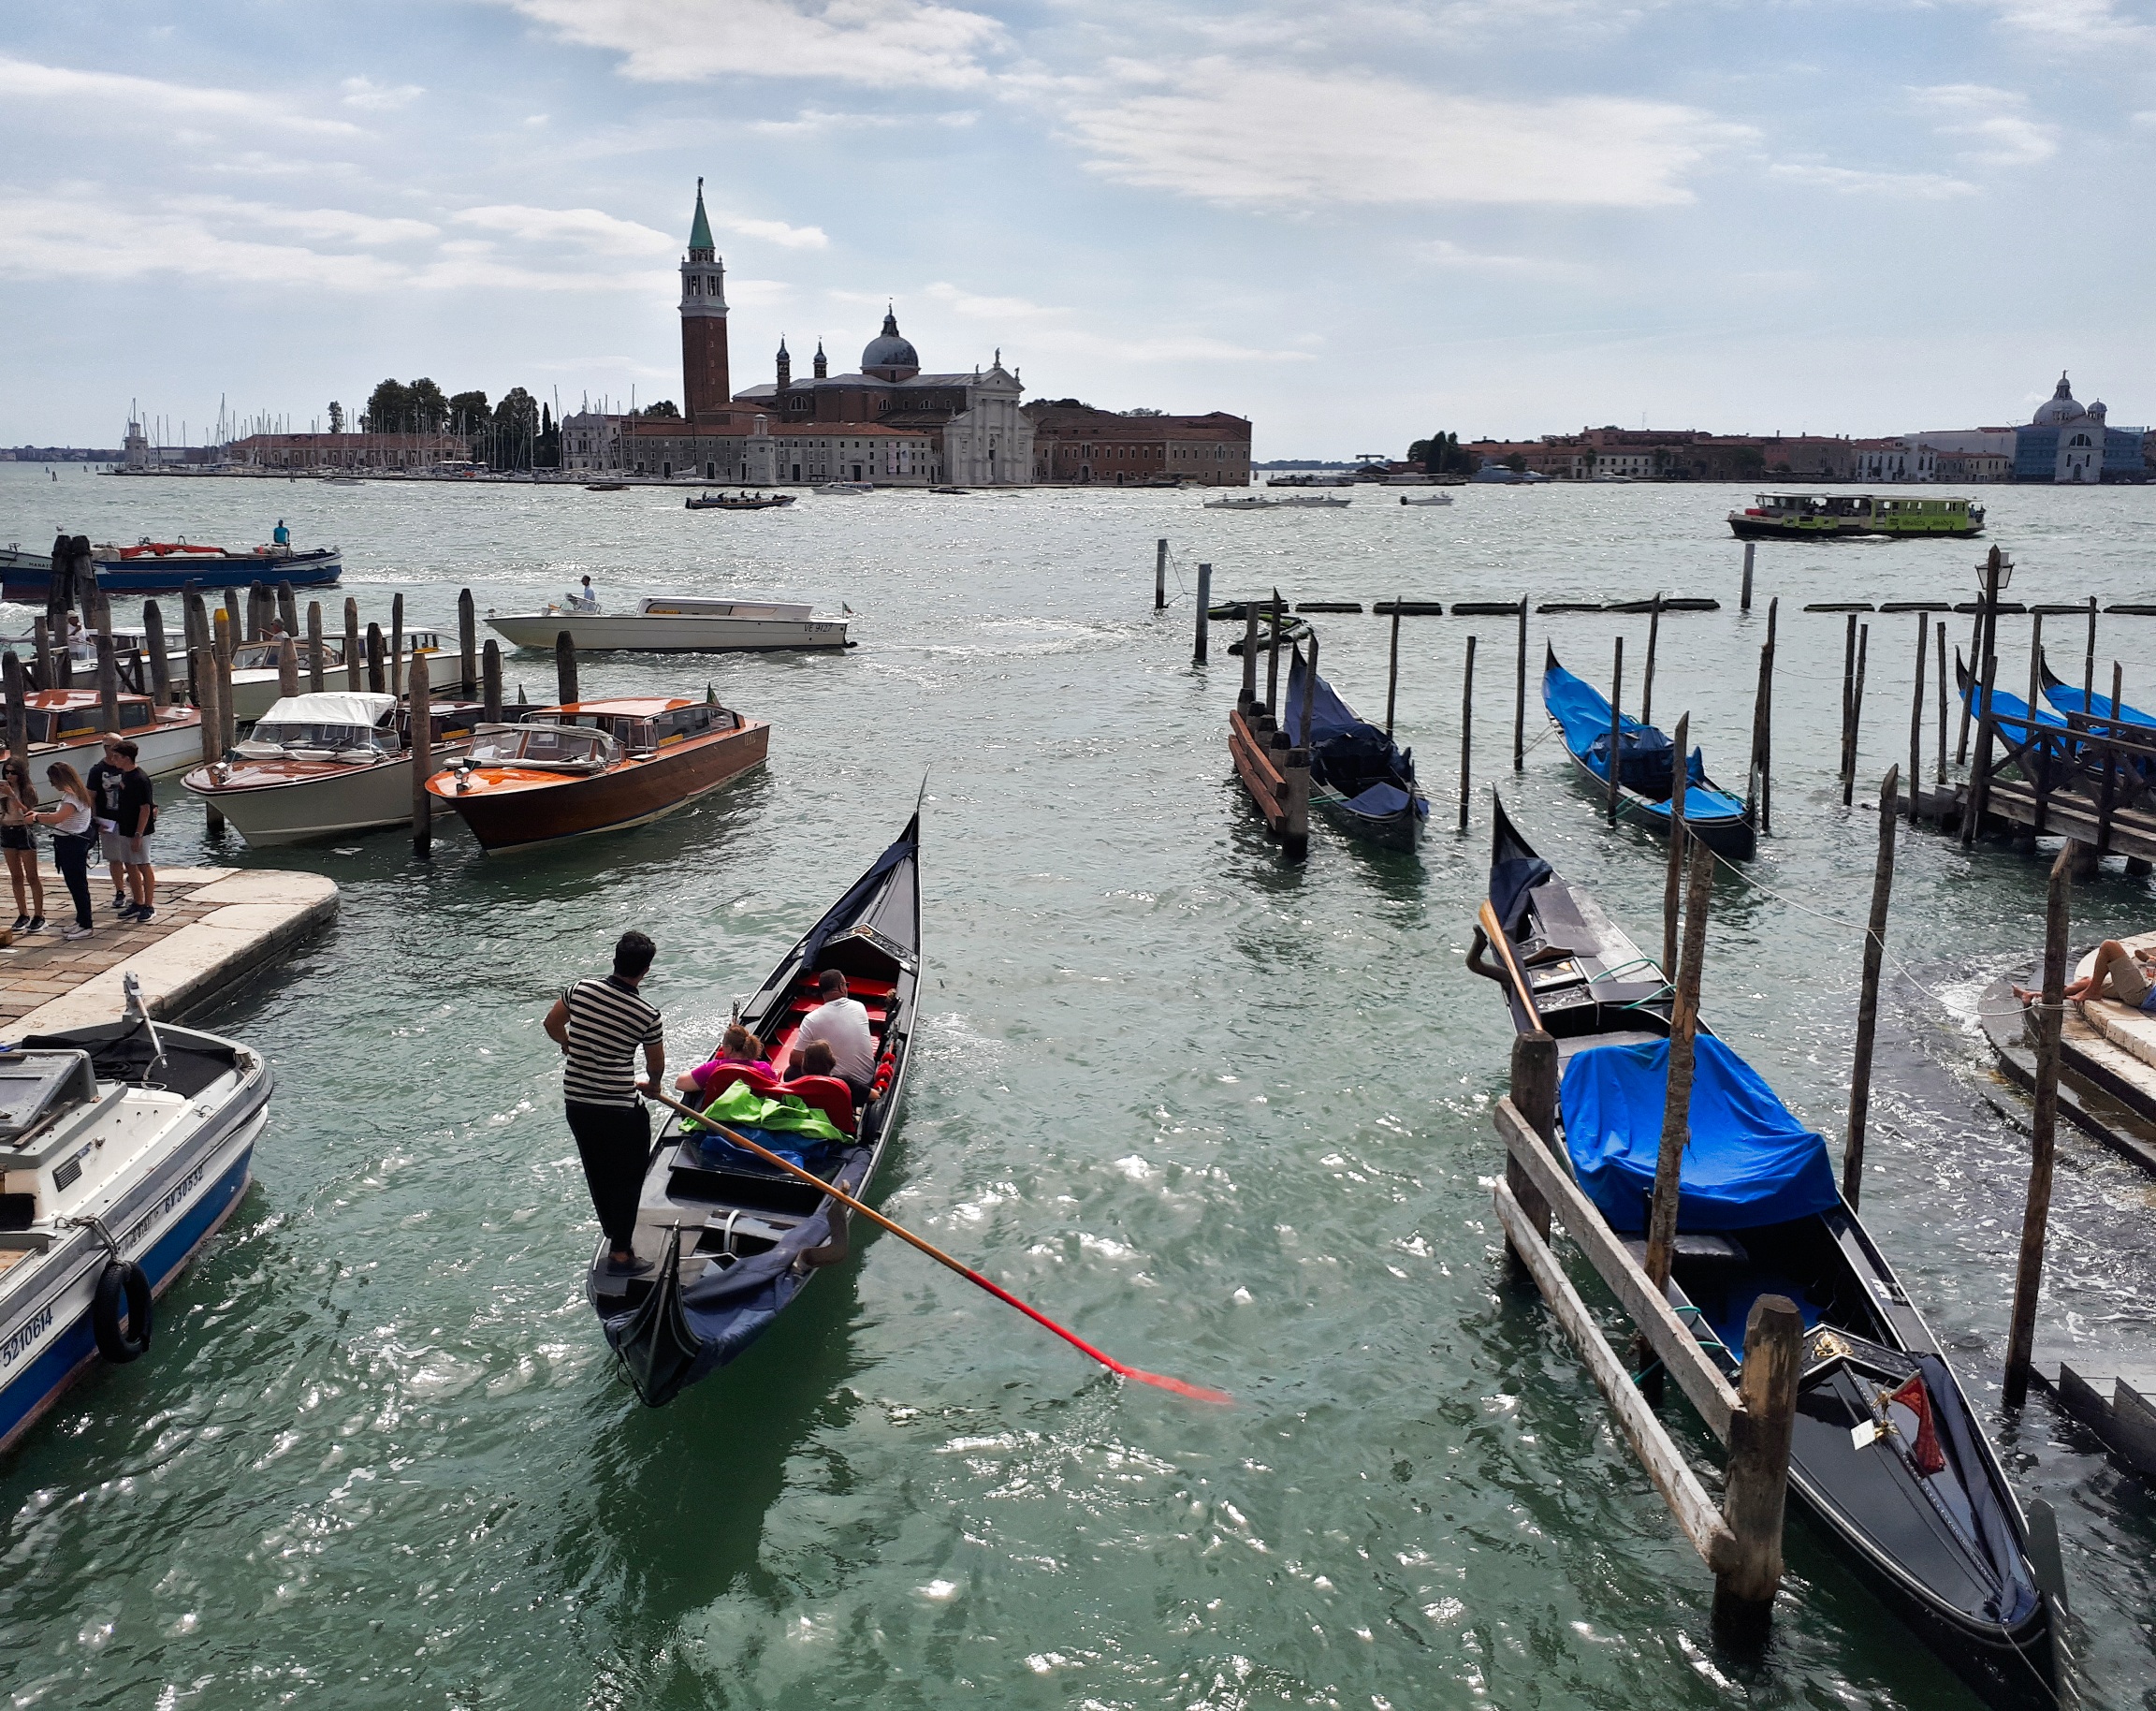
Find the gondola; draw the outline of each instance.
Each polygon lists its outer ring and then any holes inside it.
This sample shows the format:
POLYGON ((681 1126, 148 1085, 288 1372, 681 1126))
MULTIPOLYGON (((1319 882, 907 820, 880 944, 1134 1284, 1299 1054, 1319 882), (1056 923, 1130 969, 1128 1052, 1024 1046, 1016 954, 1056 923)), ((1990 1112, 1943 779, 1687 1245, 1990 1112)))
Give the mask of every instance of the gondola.
POLYGON ((1306 679, 1316 677, 1309 732, 1311 756, 1310 799, 1331 821, 1351 835, 1391 849, 1415 850, 1428 816, 1428 802, 1416 781, 1411 751, 1402 751, 1385 730, 1359 717, 1320 674, 1312 673, 1299 649, 1290 662, 1282 728, 1297 739, 1303 729, 1303 702, 1306 679))
MULTIPOLYGON (((1611 709, 1606 696, 1559 665, 1552 647, 1547 650, 1543 694, 1546 709, 1559 726, 1568 754, 1605 800, 1609 790, 1608 756, 1611 733, 1611 709)), ((1619 768, 1620 812, 1643 824, 1667 841, 1676 759, 1672 740, 1658 729, 1625 716, 1622 718, 1619 768)), ((1702 751, 1697 745, 1685 761, 1684 817, 1689 830, 1714 852, 1731 859, 1749 859, 1755 852, 1755 833, 1741 799, 1713 783, 1705 774, 1702 751)))
MULTIPOLYGON (((1799 1306, 1806 1328, 1788 1482, 1798 1507, 1861 1579, 1991 1705, 2046 1708, 2060 1704, 2062 1646, 2029 1555, 2028 1530, 2004 1475, 1937 1342, 1857 1216, 1840 1197, 1823 1138, 1802 1127, 1752 1067, 1703 1028, 1698 1037, 1670 1301, 1726 1374, 1738 1372, 1749 1309, 1760 1294, 1784 1294, 1799 1306)), ((1496 806, 1492 872, 1469 965, 1503 984, 1516 1031, 1545 1030, 1558 1039, 1562 1139, 1579 1182, 1621 1236, 1644 1231, 1657 1158, 1668 1052, 1669 990, 1661 972, 1586 893, 1557 876, 1496 806), (1495 965, 1483 956, 1501 939, 1495 965)))
MULTIPOLYGON (((2031 709, 2027 702, 1995 686, 1988 699, 1994 716, 1994 729, 2010 742, 2020 743, 2028 737, 2031 709)), ((1982 719, 1988 702, 1981 684, 1977 682, 1958 647, 1955 655, 1957 687, 1973 721, 1982 719)), ((2036 726, 2064 730, 2069 726, 2066 719, 2039 708, 2034 713, 2036 726)))
MULTIPOLYGON (((848 1217, 837 1204, 708 1131, 685 1132, 680 1119, 670 1119, 659 1133, 647 1170, 632 1246, 642 1275, 616 1270, 602 1235, 587 1276, 587 1294, 610 1344, 643 1401, 655 1408, 737 1356, 766 1330, 817 1271, 849 1256, 848 1217)), ((800 1133, 739 1125, 748 1137, 786 1153, 855 1198, 867 1193, 899 1117, 906 1083, 920 978, 918 853, 919 810, 901 834, 777 966, 738 1016, 769 1047, 769 1060, 783 1069, 802 1016, 814 1005, 818 973, 838 969, 866 1008, 878 1041, 878 1075, 864 1104, 834 1077, 809 1076, 777 1083, 745 1066, 736 1078, 757 1096, 794 1097, 841 1133, 838 1141, 806 1141, 800 1133)), ((722 1101, 734 1089, 721 1078, 704 1092, 722 1101)))
MULTIPOLYGON (((2120 728, 2118 734, 2134 740, 2147 740, 2142 732, 2156 731, 2156 717, 2122 702, 2116 707, 2108 695, 2094 692, 2085 696, 2081 688, 2066 682, 2052 673, 2046 659, 2039 662, 2043 695, 2061 715, 2089 714, 2099 721, 2115 721, 2120 728)), ((2104 726, 2098 725, 2097 734, 2105 734, 2104 726)))

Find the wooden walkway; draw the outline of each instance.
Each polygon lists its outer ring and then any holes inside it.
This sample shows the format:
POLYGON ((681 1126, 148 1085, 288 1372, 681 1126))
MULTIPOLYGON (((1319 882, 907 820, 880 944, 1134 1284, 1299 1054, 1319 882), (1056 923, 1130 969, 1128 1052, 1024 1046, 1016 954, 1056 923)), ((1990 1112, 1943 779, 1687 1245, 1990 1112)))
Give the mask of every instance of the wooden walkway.
POLYGON ((213 868, 161 870, 156 917, 145 926, 120 923, 112 911, 109 872, 100 862, 92 871, 96 927, 90 938, 69 942, 59 935, 74 916, 65 885, 51 868, 42 869, 48 926, 0 949, 0 1032, 10 1038, 116 1019, 124 1008, 124 975, 135 972, 154 1017, 177 1017, 213 1001, 334 915, 339 896, 332 881, 312 873, 213 868))

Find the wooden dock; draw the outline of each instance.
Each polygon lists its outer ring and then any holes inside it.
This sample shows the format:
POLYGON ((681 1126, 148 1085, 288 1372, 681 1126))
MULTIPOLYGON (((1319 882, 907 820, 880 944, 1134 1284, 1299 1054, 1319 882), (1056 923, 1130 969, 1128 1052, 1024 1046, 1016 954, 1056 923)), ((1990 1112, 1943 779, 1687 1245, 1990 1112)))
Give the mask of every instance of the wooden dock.
POLYGON ((179 1019, 227 995, 334 917, 340 898, 335 883, 315 873, 216 868, 160 870, 156 917, 146 926, 120 923, 112 916, 109 877, 101 864, 91 872, 98 926, 86 940, 64 941, 59 930, 73 915, 65 885, 51 868, 43 869, 48 926, 0 949, 0 1026, 9 1039, 116 1020, 124 1011, 124 978, 134 973, 154 1019, 179 1019))

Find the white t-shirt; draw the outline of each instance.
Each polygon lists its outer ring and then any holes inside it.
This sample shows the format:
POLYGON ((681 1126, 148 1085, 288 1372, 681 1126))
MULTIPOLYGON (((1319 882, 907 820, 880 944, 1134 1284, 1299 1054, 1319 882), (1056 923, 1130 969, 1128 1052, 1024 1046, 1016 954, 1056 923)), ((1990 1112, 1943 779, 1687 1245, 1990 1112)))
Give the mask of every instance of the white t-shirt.
POLYGON ((832 1047, 837 1074, 843 1079, 865 1085, 872 1079, 875 1067, 875 1046, 864 1005, 849 997, 824 1002, 806 1015, 795 1040, 795 1049, 805 1048, 811 1041, 821 1040, 832 1047))

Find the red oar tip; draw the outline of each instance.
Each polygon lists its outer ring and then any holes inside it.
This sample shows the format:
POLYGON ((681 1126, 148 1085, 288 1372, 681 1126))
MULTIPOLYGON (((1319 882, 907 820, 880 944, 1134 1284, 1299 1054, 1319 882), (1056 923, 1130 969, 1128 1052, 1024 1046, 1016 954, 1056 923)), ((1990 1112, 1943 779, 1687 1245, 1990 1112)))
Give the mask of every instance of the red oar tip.
POLYGON ((1114 1368, 1120 1375, 1192 1399, 1221 1405, 1232 1405, 1234 1398, 1227 1392, 1117 1364, 1114 1368))

